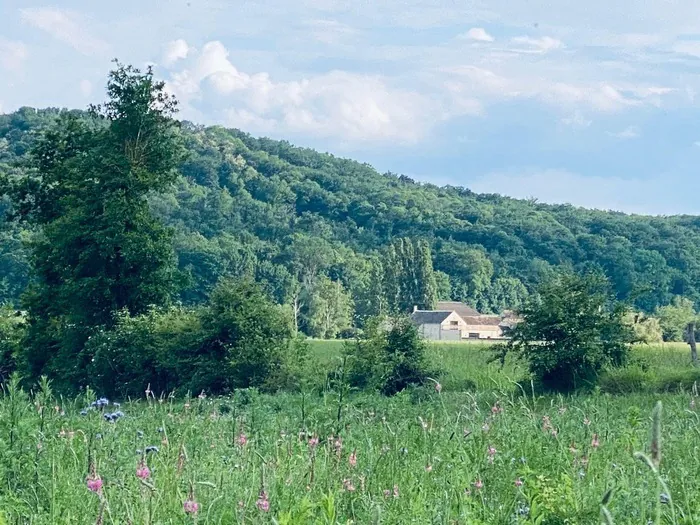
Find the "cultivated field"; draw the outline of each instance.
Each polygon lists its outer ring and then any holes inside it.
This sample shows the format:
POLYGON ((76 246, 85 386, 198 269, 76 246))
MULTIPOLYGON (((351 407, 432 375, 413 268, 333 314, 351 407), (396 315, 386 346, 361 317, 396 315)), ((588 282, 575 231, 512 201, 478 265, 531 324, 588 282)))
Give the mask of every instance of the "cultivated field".
MULTIPOLYGON (((604 388, 584 397, 546 397, 533 394, 519 367, 487 364, 488 353, 483 345, 446 344, 433 347, 430 355, 445 368, 441 393, 432 388, 416 389, 389 399, 366 393, 351 394, 340 403, 337 392, 311 387, 303 394, 260 395, 246 390, 227 398, 120 400, 122 405, 90 406, 95 399, 90 393, 78 400, 54 399, 45 386, 30 397, 8 384, 0 406, 0 507, 7 523, 55 524, 60 523, 207 523, 508 524, 513 523, 600 524, 600 501, 609 488, 615 489, 608 506, 615 523, 653 523, 659 511, 662 523, 700 523, 700 416, 692 388, 694 378, 684 346, 635 349, 642 362, 602 382, 604 388), (659 399, 663 402, 660 474, 668 493, 648 465, 633 456, 636 451, 649 452, 652 408, 659 399), (616 384, 632 388, 646 391, 615 396, 604 391, 616 384)), ((311 346, 319 366, 329 368, 340 353, 340 343, 315 341, 311 346)))

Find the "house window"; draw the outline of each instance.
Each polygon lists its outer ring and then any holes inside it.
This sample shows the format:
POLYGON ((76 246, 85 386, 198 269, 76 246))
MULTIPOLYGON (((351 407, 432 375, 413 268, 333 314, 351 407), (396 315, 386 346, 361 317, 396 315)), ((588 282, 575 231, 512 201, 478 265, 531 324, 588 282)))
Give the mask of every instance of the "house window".
POLYGON ((480 334, 478 333, 472 333, 470 332, 468 336, 471 339, 479 339, 480 334))
POLYGON ((457 322, 459 321, 450 321, 450 326, 457 327, 459 323, 457 322))

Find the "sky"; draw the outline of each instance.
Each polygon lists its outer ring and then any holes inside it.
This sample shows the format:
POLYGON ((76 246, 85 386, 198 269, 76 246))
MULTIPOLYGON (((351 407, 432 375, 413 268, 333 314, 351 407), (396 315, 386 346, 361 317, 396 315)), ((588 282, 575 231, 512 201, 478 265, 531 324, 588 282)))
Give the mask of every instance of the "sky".
POLYGON ((141 67, 150 64, 180 101, 180 118, 203 124, 220 124, 369 163, 379 170, 405 174, 417 180, 549 202, 655 215, 700 214, 700 3, 696 0, 507 0, 101 0, 63 0, 51 3, 16 0, 0 0, 0 112, 10 112, 22 106, 82 108, 103 98, 112 58, 141 67))

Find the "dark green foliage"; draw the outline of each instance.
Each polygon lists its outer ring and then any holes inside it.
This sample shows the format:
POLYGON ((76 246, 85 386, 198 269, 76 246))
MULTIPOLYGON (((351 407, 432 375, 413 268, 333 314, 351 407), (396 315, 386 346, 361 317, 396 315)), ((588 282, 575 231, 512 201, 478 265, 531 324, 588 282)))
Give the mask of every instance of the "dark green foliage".
POLYGON ((299 390, 301 378, 308 374, 307 346, 304 340, 292 338, 289 316, 278 306, 272 303, 256 283, 245 280, 225 279, 216 288, 207 307, 154 309, 140 315, 130 316, 125 310, 117 315, 113 328, 100 330, 91 336, 85 347, 85 353, 95 357, 89 366, 89 386, 105 395, 141 396, 149 384, 151 391, 161 394, 176 390, 183 395, 187 392, 230 393, 233 389, 255 387, 264 391, 299 390))
POLYGON ((381 392, 386 395, 393 395, 412 385, 420 385, 425 384, 429 377, 437 375, 436 371, 429 369, 425 354, 427 346, 419 334, 416 326, 408 318, 400 318, 392 322, 392 326, 386 335, 385 343, 383 348, 386 373, 381 388, 381 392))
POLYGON ((192 353, 196 353, 202 342, 201 312, 197 310, 172 307, 165 309, 153 309, 141 315, 131 316, 125 311, 118 312, 112 329, 101 329, 95 332, 86 343, 84 352, 94 357, 88 368, 89 385, 95 390, 108 397, 121 396, 141 397, 147 388, 159 394, 177 390, 182 394, 186 393, 187 382, 193 371, 187 367, 187 358, 192 353))
MULTIPOLYGON (((385 249, 399 238, 424 239, 429 243, 434 269, 449 277, 449 292, 443 277, 439 278, 440 299, 462 300, 487 312, 516 307, 538 284, 550 277, 556 268, 601 269, 609 277, 617 299, 629 299, 638 310, 650 313, 679 294, 697 302, 700 297, 700 261, 694 247, 700 244, 700 222, 695 217, 645 217, 549 205, 491 195, 477 195, 465 189, 414 183, 390 173, 382 175, 366 165, 267 139, 256 139, 240 131, 183 123, 181 133, 189 155, 180 165, 180 176, 173 191, 148 196, 152 211, 177 231, 176 246, 180 268, 192 278, 180 297, 187 303, 203 303, 221 276, 251 276, 265 285, 278 302, 290 304, 321 274, 341 283, 355 303, 355 323, 360 326, 369 316, 388 312, 385 298, 376 292, 379 262, 385 262, 385 249)), ((26 174, 25 162, 40 130, 50 127, 64 113, 85 121, 84 113, 25 108, 0 118, 0 179, 13 180, 26 174)), ((28 281, 27 255, 21 241, 31 230, 0 222, 0 298, 16 302, 28 281)), ((298 328, 306 330, 309 302, 298 301, 298 328)))
POLYGON ((538 295, 530 299, 520 311, 523 320, 512 329, 509 341, 496 347, 502 361, 508 353, 527 362, 532 376, 545 387, 557 390, 571 390, 590 385, 596 381, 599 372, 606 366, 620 366, 626 363, 630 344, 634 338, 631 327, 624 322, 625 306, 614 300, 605 277, 593 273, 582 275, 563 273, 540 287, 538 295))
POLYGON ((432 377, 437 376, 437 371, 430 368, 425 355, 427 346, 421 338, 415 325, 408 318, 401 317, 389 320, 373 319, 365 333, 365 338, 345 343, 344 354, 348 357, 347 364, 346 379, 350 385, 356 388, 377 389, 385 395, 394 395, 410 386, 423 385, 432 377))
POLYGON ((163 191, 174 182, 182 153, 177 125, 173 118, 177 103, 164 91, 164 84, 154 80, 152 73, 118 65, 110 74, 107 88, 109 99, 103 106, 91 107, 87 117, 63 113, 32 146, 28 169, 7 179, 6 189, 13 201, 12 214, 38 230, 31 243, 31 264, 34 279, 24 298, 29 315, 29 328, 23 350, 24 372, 33 378, 46 373, 57 379, 59 387, 84 385, 86 368, 92 356, 82 349, 95 327, 113 325, 115 312, 124 309, 133 315, 145 312, 150 306, 167 304, 175 290, 175 259, 172 246, 172 232, 150 213, 148 197, 151 193, 163 191))
POLYGON ((15 359, 20 347, 26 323, 26 316, 8 305, 0 306, 0 382, 5 382, 16 367, 15 359))
POLYGON ((303 357, 304 349, 297 344, 293 347, 298 353, 289 351, 292 338, 292 326, 289 318, 281 308, 270 301, 255 283, 244 280, 224 280, 216 287, 203 317, 203 330, 206 335, 200 349, 190 357, 186 366, 192 373, 190 384, 192 390, 203 389, 216 392, 225 392, 237 388, 257 387, 266 390, 275 390, 288 384, 290 380, 286 375, 289 369, 288 365, 303 357))

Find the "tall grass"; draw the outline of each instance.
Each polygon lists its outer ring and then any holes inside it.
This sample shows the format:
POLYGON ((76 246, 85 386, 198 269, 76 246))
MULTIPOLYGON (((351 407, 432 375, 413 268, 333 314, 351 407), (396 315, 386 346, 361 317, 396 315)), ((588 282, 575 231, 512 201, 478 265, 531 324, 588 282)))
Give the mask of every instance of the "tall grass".
MULTIPOLYGON (((239 391, 226 398, 123 400, 121 405, 87 409, 95 397, 92 392, 73 400, 56 398, 46 382, 30 393, 20 390, 17 382, 6 383, 0 405, 0 511, 6 523, 149 524, 184 523, 356 523, 583 524, 599 523, 602 500, 606 518, 615 523, 700 523, 700 454, 695 454, 700 428, 700 417, 694 392, 607 394, 603 392, 571 396, 542 396, 512 383, 525 376, 522 367, 510 362, 504 370, 488 362, 488 348, 477 345, 444 344, 431 347, 430 356, 445 369, 440 392, 433 388, 412 389, 389 399, 373 393, 354 393, 341 398, 338 393, 320 388, 300 394, 261 395, 253 391, 239 391), (663 416, 649 417, 658 401, 663 401, 663 416), (104 415, 122 411, 124 415, 111 422, 104 415)), ((659 375, 684 372, 687 364, 682 348, 634 349, 648 358, 647 373, 659 375)), ((340 353, 339 342, 314 342, 315 361, 331 367, 340 353)))

